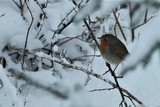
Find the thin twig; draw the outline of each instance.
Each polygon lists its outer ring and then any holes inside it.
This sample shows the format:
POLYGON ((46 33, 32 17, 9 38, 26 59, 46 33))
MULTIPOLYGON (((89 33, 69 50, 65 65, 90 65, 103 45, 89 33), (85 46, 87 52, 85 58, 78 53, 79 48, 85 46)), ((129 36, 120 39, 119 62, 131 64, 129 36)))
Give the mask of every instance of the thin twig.
POLYGON ((45 14, 44 10, 38 1, 39 0, 34 0, 37 4, 41 10, 45 18, 47 18, 46 13, 45 14))
POLYGON ((100 57, 102 55, 97 55, 93 54, 95 55, 85 55, 74 58, 71 60, 76 60, 81 58, 90 57, 100 57))
MULTIPOLYGON (((117 23, 115 23, 114 28, 114 32, 116 37, 119 37, 117 35, 116 26, 117 28, 117 23)), ((117 19, 118 17, 119 19, 120 14, 119 12, 117 19)))
POLYGON ((109 91, 113 89, 115 89, 115 87, 111 87, 113 88, 109 88, 97 89, 89 90, 89 92, 102 91, 108 90, 109 91))
POLYGON ((27 0, 25 0, 25 5, 26 3, 27 9, 28 9, 31 16, 31 22, 28 28, 26 38, 24 49, 23 58, 22 64, 22 68, 24 68, 24 64, 25 56, 25 51, 27 47, 29 34, 30 32, 31 27, 33 23, 34 19, 32 12, 29 6, 28 5, 27 0))
POLYGON ((144 22, 132 28, 133 29, 138 29, 136 28, 140 27, 145 24, 153 18, 157 16, 152 16, 144 22))
POLYGON ((68 20, 69 19, 67 19, 69 15, 74 11, 76 11, 75 8, 76 10, 75 6, 65 17, 60 23, 58 26, 58 29, 56 30, 50 30, 54 32, 53 37, 52 35, 52 40, 55 36, 55 34, 59 34, 72 23, 75 17, 76 13, 75 13, 74 17, 73 15, 69 21, 68 20), (67 22, 68 23, 64 23, 65 20, 67 20, 67 22), (62 26, 60 29, 61 24, 62 26))
POLYGON ((90 32, 92 37, 96 44, 99 49, 99 44, 96 38, 91 29, 86 20, 85 18, 84 20, 83 20, 86 26, 90 32))
MULTIPOLYGON (((131 1, 129 1, 128 6, 129 6, 129 10, 130 22, 130 27, 132 28, 133 24, 132 26, 133 23, 133 18, 132 13, 131 9, 132 11, 131 6, 131 1)), ((131 33, 132 41, 133 42, 135 38, 134 30, 135 29, 131 29, 131 33)))
POLYGON ((115 13, 113 9, 113 14, 116 20, 116 22, 120 30, 125 41, 127 41, 127 40, 121 26, 115 13))
POLYGON ((55 31, 51 30, 54 32, 53 38, 52 36, 53 39, 55 34, 60 34, 66 27, 67 29, 67 25, 68 27, 73 21, 74 17, 73 16, 70 20, 70 22, 69 20, 67 24, 63 24, 63 27, 61 29, 53 30, 55 31))
POLYGON ((13 0, 12 0, 16 5, 20 10, 20 7, 18 3, 13 0))
POLYGON ((73 7, 73 9, 69 12, 67 14, 63 20, 62 20, 58 26, 58 28, 62 25, 64 25, 64 21, 67 20, 68 16, 74 11, 77 11, 75 10, 76 8, 77 7, 73 7))
POLYGON ((27 102, 27 98, 29 91, 31 87, 31 86, 30 84, 25 95, 24 103, 24 107, 25 107, 27 102))
POLYGON ((0 90, 3 86, 3 83, 1 79, 0 80, 0 90))
MULTIPOLYGON (((117 86, 117 90, 118 89, 121 96, 122 100, 120 104, 121 105, 123 105, 124 103, 125 107, 128 107, 126 105, 128 104, 126 103, 124 95, 120 87, 119 83, 117 79, 117 77, 115 73, 111 68, 110 64, 106 62, 106 66, 108 67, 111 74, 114 79, 115 82, 117 86)), ((118 66, 117 64, 116 68, 118 66)), ((115 70, 115 69, 114 68, 114 70, 115 70)))
POLYGON ((59 40, 66 39, 68 39, 63 41, 64 42, 58 43, 58 47, 59 46, 65 43, 74 39, 77 39, 83 35, 79 35, 75 37, 67 37, 59 39, 59 40))
POLYGON ((24 10, 25 2, 23 5, 22 0, 18 0, 20 1, 20 4, 19 4, 13 0, 12 0, 20 10, 21 15, 23 18, 24 19, 25 19, 24 15, 23 12, 24 14, 24 10))
POLYGON ((0 17, 5 16, 5 14, 1 14, 3 15, 0 15, 0 17))
POLYGON ((144 22, 148 21, 147 20, 148 13, 148 9, 147 7, 144 18, 144 22))
POLYGON ((136 107, 136 106, 133 100, 131 100, 133 99, 129 97, 131 96, 123 95, 128 98, 134 106, 135 107, 136 107))

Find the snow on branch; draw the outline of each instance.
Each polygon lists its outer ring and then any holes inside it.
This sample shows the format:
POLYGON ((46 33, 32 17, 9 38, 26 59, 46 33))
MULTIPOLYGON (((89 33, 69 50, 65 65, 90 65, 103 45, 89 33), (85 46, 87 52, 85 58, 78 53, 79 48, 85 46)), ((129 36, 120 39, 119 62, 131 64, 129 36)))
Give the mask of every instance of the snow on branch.
MULTIPOLYGON (((28 51, 25 52, 25 54, 29 54, 33 55, 37 57, 43 58, 53 61, 53 62, 61 65, 65 68, 75 69, 73 70, 75 71, 79 71, 84 73, 88 75, 90 75, 110 85, 114 88, 121 88, 120 89, 124 94, 125 92, 125 96, 129 96, 127 97, 130 98, 136 102, 141 105, 143 105, 142 101, 141 101, 132 94, 127 90, 125 88, 118 86, 120 87, 116 86, 118 85, 114 83, 110 80, 105 78, 101 75, 96 73, 93 71, 91 71, 82 67, 76 66, 66 63, 65 62, 56 60, 50 56, 41 52, 33 53, 28 50, 28 51)), ((38 83, 35 81, 30 77, 29 77, 23 73, 19 72, 15 72, 17 71, 12 68, 9 70, 14 74, 21 77, 25 80, 30 80, 30 82, 37 86, 41 88, 46 89, 59 96, 63 98, 64 96, 64 98, 66 97, 68 97, 59 92, 56 92, 58 91, 53 89, 52 91, 51 87, 46 86, 48 87, 43 86, 41 83, 38 83)), ((23 50, 10 45, 9 45, 8 49, 11 50, 15 50, 21 52, 23 52, 23 50)))
POLYGON ((36 87, 38 87, 47 91, 58 97, 63 99, 67 99, 69 97, 67 89, 66 89, 64 86, 62 91, 62 89, 58 89, 58 88, 51 85, 46 84, 42 84, 42 83, 35 80, 33 80, 35 79, 31 77, 24 73, 17 70, 13 68, 12 68, 8 70, 10 72, 17 77, 22 79, 28 82, 29 83, 30 83, 36 87))
POLYGON ((131 71, 132 70, 136 69, 136 68, 139 64, 143 64, 144 66, 145 67, 148 63, 149 65, 149 59, 150 61, 151 57, 156 50, 160 50, 160 41, 156 41, 158 42, 154 43, 154 45, 150 47, 148 51, 142 58, 137 60, 138 61, 134 61, 136 62, 127 66, 122 70, 120 75, 124 75, 131 71))

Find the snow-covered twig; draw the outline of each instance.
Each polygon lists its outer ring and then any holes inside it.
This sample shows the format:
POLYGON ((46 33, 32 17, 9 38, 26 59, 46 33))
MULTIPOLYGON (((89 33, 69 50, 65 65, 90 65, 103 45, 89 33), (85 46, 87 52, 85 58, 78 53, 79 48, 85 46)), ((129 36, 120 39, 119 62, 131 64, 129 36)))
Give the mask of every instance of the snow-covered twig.
POLYGON ((46 14, 44 10, 38 1, 39 0, 34 0, 40 8, 45 18, 47 18, 46 14))
POLYGON ((63 23, 63 27, 54 31, 53 30, 54 34, 52 38, 54 38, 55 34, 59 34, 68 26, 73 22, 74 17, 72 17, 69 22, 68 20, 68 23, 64 24, 63 23))
MULTIPOLYGON (((110 80, 105 78, 99 74, 98 74, 93 71, 91 71, 82 67, 76 66, 69 64, 66 63, 62 61, 55 60, 50 56, 46 54, 42 53, 44 54, 40 54, 36 53, 38 54, 33 53, 28 50, 27 52, 26 50, 26 54, 34 55, 34 56, 42 58, 47 59, 54 62, 55 63, 62 65, 65 69, 66 68, 74 69, 74 71, 79 71, 91 76, 92 76, 110 85, 113 87, 117 88, 117 85, 110 80)), ((142 101, 141 101, 133 95, 127 90, 125 88, 119 87, 123 93, 125 93, 127 95, 139 104, 142 105, 143 105, 142 101)), ((23 49, 20 49, 10 45, 8 46, 8 50, 15 50, 23 53, 23 49)), ((22 74, 23 77, 25 74, 22 74)))
MULTIPOLYGON (((81 67, 75 66, 68 64, 65 63, 61 61, 53 60, 54 62, 59 64, 65 67, 65 68, 69 68, 77 70, 85 73, 94 77, 96 77, 96 78, 101 80, 109 84, 113 87, 117 88, 117 85, 108 79, 106 79, 102 76, 98 74, 93 72, 94 71, 90 71, 86 69, 81 67)), ((139 104, 142 105, 144 104, 137 98, 129 92, 127 92, 129 91, 121 87, 120 88, 123 92, 129 96, 135 101, 139 104)))
POLYGON ((37 35, 35 38, 37 38, 41 31, 43 26, 43 23, 40 23, 45 21, 44 20, 48 18, 45 11, 44 10, 45 7, 46 9, 48 2, 45 4, 41 4, 37 1, 39 0, 35 0, 36 4, 38 5, 42 12, 39 17, 40 18, 40 22, 38 22, 37 24, 37 28, 39 28, 37 35))
POLYGON ((79 1, 81 2, 77 4, 76 1, 72 0, 72 2, 75 6, 76 7, 72 7, 74 8, 70 10, 62 20, 58 26, 58 29, 56 30, 52 30, 54 33, 52 37, 52 40, 54 38, 55 34, 59 34, 73 22, 75 17, 76 17, 78 11, 82 8, 87 4, 89 0, 86 1, 85 4, 82 4, 82 2, 85 2, 83 0, 79 1), (71 16, 69 20, 68 17, 70 16, 71 16), (74 12, 76 13, 73 13, 74 12))
POLYGON ((70 18, 68 22, 68 17, 72 12, 76 10, 76 7, 72 7, 74 8, 68 13, 64 19, 62 19, 62 20, 58 26, 58 29, 56 30, 51 30, 55 33, 54 34, 52 38, 53 39, 55 35, 55 34, 59 34, 73 22, 74 17, 76 14, 75 12, 75 15, 70 18), (67 23, 64 23, 64 21, 66 21, 67 19, 67 23))
POLYGON ((42 83, 35 80, 33 79, 35 78, 32 78, 26 74, 15 69, 11 68, 10 70, 9 68, 9 72, 10 72, 14 75, 21 78, 22 79, 26 81, 31 83, 33 85, 40 88, 45 90, 53 94, 54 95, 55 95, 60 98, 65 99, 67 99, 69 96, 67 90, 63 89, 64 92, 63 92, 58 89, 55 89, 57 88, 50 85, 42 84, 42 83))

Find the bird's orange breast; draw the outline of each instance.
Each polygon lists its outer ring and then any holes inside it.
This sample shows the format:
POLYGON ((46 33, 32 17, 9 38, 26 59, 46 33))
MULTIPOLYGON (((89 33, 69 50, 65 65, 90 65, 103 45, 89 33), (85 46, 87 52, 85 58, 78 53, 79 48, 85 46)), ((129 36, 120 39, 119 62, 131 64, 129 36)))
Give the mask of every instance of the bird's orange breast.
POLYGON ((103 40, 103 38, 100 42, 99 48, 101 53, 102 54, 106 53, 107 45, 108 41, 107 43, 107 40, 103 40))

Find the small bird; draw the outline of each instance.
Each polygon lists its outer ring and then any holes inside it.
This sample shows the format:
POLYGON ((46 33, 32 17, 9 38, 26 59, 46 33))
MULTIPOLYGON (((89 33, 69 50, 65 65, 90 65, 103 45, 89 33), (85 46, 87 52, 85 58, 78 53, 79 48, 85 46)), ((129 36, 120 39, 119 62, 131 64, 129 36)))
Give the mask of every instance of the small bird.
POLYGON ((101 37, 97 39, 100 39, 100 43, 99 47, 101 54, 106 61, 111 64, 120 64, 129 53, 126 47, 118 38, 111 34, 106 34, 101 37))

